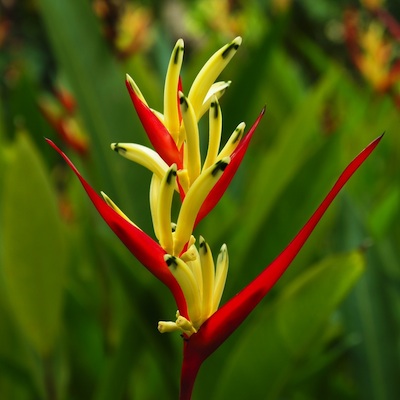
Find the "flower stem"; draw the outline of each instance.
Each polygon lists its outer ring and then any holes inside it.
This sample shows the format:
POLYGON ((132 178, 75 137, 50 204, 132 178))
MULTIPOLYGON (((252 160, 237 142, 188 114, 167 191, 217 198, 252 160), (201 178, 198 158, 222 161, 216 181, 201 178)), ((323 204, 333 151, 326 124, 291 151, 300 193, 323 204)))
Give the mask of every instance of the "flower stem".
POLYGON ((183 353, 183 360, 181 373, 180 392, 179 400, 190 400, 192 395, 193 390, 195 381, 202 362, 202 358, 188 346, 188 342, 184 342, 183 353))

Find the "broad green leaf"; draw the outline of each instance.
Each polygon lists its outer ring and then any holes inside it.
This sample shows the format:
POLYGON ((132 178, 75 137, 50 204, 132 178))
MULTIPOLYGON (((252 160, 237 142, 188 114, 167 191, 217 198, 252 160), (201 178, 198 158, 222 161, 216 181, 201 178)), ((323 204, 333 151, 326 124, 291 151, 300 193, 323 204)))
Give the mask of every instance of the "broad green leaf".
POLYGON ((287 347, 294 356, 303 355, 305 349, 312 346, 322 327, 335 309, 345 297, 349 291, 357 281, 363 271, 365 261, 363 255, 359 252, 354 252, 346 255, 331 257, 306 271, 290 284, 281 294, 276 315, 280 333, 287 347))
POLYGON ((55 194, 40 158, 27 136, 20 134, 9 152, 9 158, 4 176, 3 199, 1 213, 2 230, 1 257, 4 282, 9 302, 15 317, 25 335, 40 354, 45 355, 52 349, 59 329, 66 261, 66 249, 63 233, 63 229, 57 207, 55 194))
MULTIPOLYGON (((308 361, 308 355, 315 347, 323 345, 328 321, 333 312, 348 293, 362 273, 364 265, 363 255, 357 252, 330 257, 311 267, 286 287, 274 302, 256 313, 256 319, 252 319, 239 334, 236 347, 232 349, 231 354, 225 361, 223 370, 218 378, 217 390, 213 399, 228 398, 255 398, 261 394, 270 400, 280 398, 287 386, 295 379, 298 367, 308 361)), ((206 363, 204 369, 208 368, 206 363)))
MULTIPOLYGON (((398 290, 399 286, 398 271, 398 254, 392 251, 398 247, 398 240, 392 239, 395 245, 393 250, 382 240, 373 245, 366 254, 367 269, 364 275, 342 307, 344 324, 348 331, 362 339, 351 350, 350 354, 353 359, 352 372, 358 383, 360 398, 367 400, 381 399, 390 400, 398 397, 398 373, 400 366, 398 354, 395 350, 398 342, 398 336, 393 332, 398 332, 399 327, 398 310, 398 290)), ((364 223, 353 200, 344 196, 338 216, 338 226, 343 235, 337 236, 337 246, 340 250, 359 245, 364 242, 367 235, 364 223)), ((395 223, 392 227, 398 227, 395 223)))
POLYGON ((0 398, 12 398, 25 399, 33 396, 38 399, 44 398, 40 372, 36 368, 37 364, 37 360, 27 344, 23 335, 17 327, 11 312, 9 305, 6 301, 3 286, 1 286, 0 299, 0 319, 1 323, 0 334, 0 398))

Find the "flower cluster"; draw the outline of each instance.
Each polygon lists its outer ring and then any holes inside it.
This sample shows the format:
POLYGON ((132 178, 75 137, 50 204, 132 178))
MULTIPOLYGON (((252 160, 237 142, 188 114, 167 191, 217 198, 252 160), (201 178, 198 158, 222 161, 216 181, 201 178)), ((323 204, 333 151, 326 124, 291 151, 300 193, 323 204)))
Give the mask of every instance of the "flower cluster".
POLYGON ((42 94, 38 100, 38 107, 49 124, 59 136, 64 143, 78 154, 83 157, 87 156, 89 149, 89 142, 83 126, 79 119, 77 107, 75 100, 71 93, 64 87, 60 84, 56 84, 52 89, 52 93, 42 94))
MULTIPOLYGON (((178 310, 175 322, 160 322, 158 326, 160 332, 180 330, 188 336, 197 331, 204 321, 208 319, 218 308, 224 287, 228 268, 228 254, 226 245, 222 246, 215 265, 210 248, 202 237, 199 241, 199 250, 195 244, 195 239, 192 234, 195 226, 216 203, 227 185, 226 180, 231 179, 238 165, 237 161, 229 168, 231 161, 241 157, 248 141, 242 141, 245 125, 241 121, 221 150, 222 114, 218 100, 231 82, 215 82, 217 77, 232 58, 241 44, 241 38, 238 37, 214 54, 199 72, 186 96, 183 92, 180 76, 184 52, 184 43, 182 39, 178 40, 172 52, 165 81, 163 113, 150 109, 144 97, 131 77, 127 76, 126 83, 133 103, 150 140, 155 150, 137 144, 125 143, 113 143, 111 148, 123 156, 148 168, 153 174, 150 189, 150 207, 155 235, 160 245, 166 253, 164 259, 170 271, 179 284, 186 300, 188 315, 183 315, 182 310, 178 310), (200 119, 208 110, 209 116, 209 131, 207 152, 202 163, 198 123, 200 119), (182 201, 179 213, 176 221, 171 221, 171 208, 174 192, 178 192, 182 201)), ((111 200, 103 195, 110 206, 120 212, 111 200)))
POLYGON ((180 330, 184 339, 184 345, 180 399, 190 399, 196 375, 201 365, 240 325, 280 278, 300 250, 323 215, 343 186, 379 143, 380 137, 371 143, 349 164, 318 208, 292 241, 277 258, 240 292, 221 307, 219 306, 226 279, 229 264, 227 246, 223 245, 215 262, 210 247, 201 236, 197 247, 193 232, 196 226, 217 203, 225 191, 242 161, 255 130, 264 114, 264 109, 245 135, 245 124, 241 121, 225 145, 221 147, 222 113, 218 100, 228 87, 231 82, 214 82, 235 54, 242 42, 239 36, 220 49, 210 58, 199 72, 186 95, 180 79, 184 50, 184 42, 178 39, 170 59, 164 88, 164 109, 162 113, 151 109, 134 81, 128 75, 126 82, 133 104, 154 150, 138 144, 126 143, 115 143, 111 145, 112 149, 121 155, 144 166, 153 173, 150 188, 150 208, 156 241, 128 218, 107 195, 99 196, 82 176, 65 154, 49 141, 74 171, 100 214, 114 232, 141 263, 171 290, 177 305, 176 321, 160 321, 157 328, 162 332, 180 330), (198 122, 207 111, 209 118, 209 132, 207 153, 201 156, 198 122), (180 197, 181 203, 177 218, 173 222, 171 214, 172 199, 175 193, 180 197))
POLYGON ((398 44, 400 37, 400 23, 380 4, 373 2, 364 2, 365 9, 349 9, 344 12, 344 29, 346 43, 352 61, 361 74, 370 84, 377 93, 388 93, 392 95, 396 103, 399 104, 398 84, 400 77, 400 61, 398 55, 398 44))

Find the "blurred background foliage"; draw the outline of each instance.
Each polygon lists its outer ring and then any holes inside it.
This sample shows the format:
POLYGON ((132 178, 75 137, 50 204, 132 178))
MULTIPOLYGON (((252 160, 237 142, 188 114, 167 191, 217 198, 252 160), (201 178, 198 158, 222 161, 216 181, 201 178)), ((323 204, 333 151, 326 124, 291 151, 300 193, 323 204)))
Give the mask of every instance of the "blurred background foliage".
POLYGON ((283 279, 237 332, 203 366, 195 388, 194 399, 258 398, 263 399, 331 399, 394 400, 400 398, 400 270, 399 266, 400 138, 400 3, 394 0, 334 1, 249 0, 143 1, 105 0, 34 1, 0 0, 0 399, 177 399, 181 354, 181 337, 171 334, 160 335, 156 328, 157 320, 174 318, 175 308, 171 294, 130 255, 96 213, 74 176, 42 139, 47 136, 62 147, 97 191, 103 190, 145 231, 151 233, 148 199, 149 172, 110 151, 110 142, 134 142, 148 144, 123 83, 126 72, 136 80, 152 108, 161 109, 163 82, 170 52, 177 38, 183 37, 186 49, 182 79, 185 89, 212 52, 239 34, 245 42, 222 76, 233 82, 222 100, 225 139, 241 120, 250 125, 266 103, 267 111, 238 174, 220 203, 195 231, 205 237, 215 251, 227 242, 231 263, 224 299, 231 297, 268 264, 301 228, 345 166, 370 141, 386 130, 384 140, 339 196, 283 279))

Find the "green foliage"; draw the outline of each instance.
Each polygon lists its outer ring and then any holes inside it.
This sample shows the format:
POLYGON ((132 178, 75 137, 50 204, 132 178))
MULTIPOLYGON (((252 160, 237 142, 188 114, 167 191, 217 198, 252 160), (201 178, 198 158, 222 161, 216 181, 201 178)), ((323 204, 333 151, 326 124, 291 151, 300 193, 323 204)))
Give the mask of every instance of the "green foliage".
POLYGON ((392 400, 399 398, 400 351, 397 344, 400 330, 399 209, 399 109, 391 93, 377 93, 349 63, 344 43, 330 40, 324 32, 329 23, 340 23, 343 4, 324 1, 316 8, 313 2, 294 2, 291 10, 279 13, 277 6, 262 6, 260 2, 238 2, 238 8, 216 18, 203 15, 193 32, 187 22, 204 9, 205 0, 197 0, 196 13, 145 2, 153 17, 149 27, 132 22, 139 43, 130 57, 122 56, 104 32, 108 22, 97 17, 88 2, 40 0, 17 6, 22 23, 17 31, 10 12, 11 28, 4 28, 0 18, 0 211, 0 398, 37 399, 177 399, 182 339, 177 335, 157 333, 157 321, 172 319, 176 311, 172 296, 128 252, 97 215, 77 180, 41 138, 48 135, 66 152, 97 191, 104 190, 135 223, 152 236, 148 199, 149 172, 111 152, 109 143, 126 141, 149 145, 123 85, 126 72, 134 78, 152 108, 162 109, 162 81, 178 28, 186 46, 182 79, 184 91, 213 50, 240 33, 244 39, 242 47, 221 78, 233 81, 221 101, 225 138, 243 119, 249 127, 265 104, 268 108, 235 179, 219 204, 194 232, 205 237, 215 253, 226 242, 230 257, 230 269, 223 301, 237 293, 275 257, 301 228, 342 170, 359 151, 385 130, 386 134, 379 147, 348 184, 281 281, 236 333, 203 365, 193 398, 343 399, 392 400), (87 156, 76 155, 40 114, 36 102, 44 92, 51 92, 59 79, 72 92, 77 104, 72 114, 87 133, 90 145, 87 156), (244 18, 258 18, 255 31, 244 18), (139 42, 142 33, 148 42, 139 42), (9 36, 2 41, 3 29, 9 36))
POLYGON ((226 360, 226 366, 220 376, 218 388, 213 398, 234 397, 244 398, 246 396, 255 397, 262 392, 267 399, 278 399, 289 393, 293 386, 301 384, 311 374, 316 362, 316 348, 321 352, 317 357, 326 356, 332 338, 329 332, 334 324, 330 319, 331 315, 358 279, 363 271, 364 261, 360 253, 353 253, 327 258, 316 265, 310 267, 284 288, 273 302, 262 310, 241 335, 240 343, 226 360), (242 381, 242 386, 231 385, 231 381, 242 381), (294 381, 292 377, 297 371, 297 375, 294 381))

